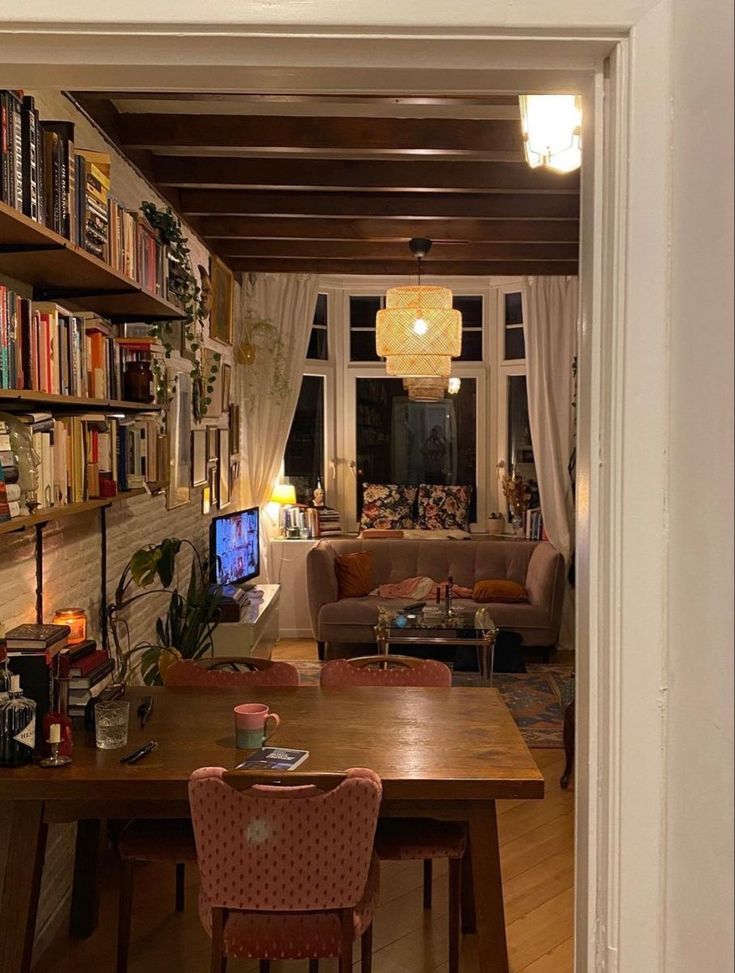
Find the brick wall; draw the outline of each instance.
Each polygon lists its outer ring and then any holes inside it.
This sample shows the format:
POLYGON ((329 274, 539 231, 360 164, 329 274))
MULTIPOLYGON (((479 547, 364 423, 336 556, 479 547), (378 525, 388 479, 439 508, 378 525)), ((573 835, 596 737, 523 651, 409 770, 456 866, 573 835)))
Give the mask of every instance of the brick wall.
MULTIPOLYGON (((95 511, 47 525, 44 531, 44 560, 43 573, 45 621, 50 621, 55 608, 67 606, 86 608, 93 637, 99 636, 100 590, 100 545, 99 514, 95 511)), ((139 547, 172 536, 189 539, 202 551, 206 550, 209 518, 201 514, 201 488, 191 490, 191 503, 167 511, 165 496, 140 496, 114 504, 107 510, 108 536, 108 595, 112 595, 121 571, 132 553, 139 547)), ((81 113, 59 91, 31 91, 42 118, 74 121, 76 146, 109 152, 112 158, 112 186, 114 195, 128 208, 138 208, 142 200, 163 201, 81 113)), ((33 532, 0 535, 0 623, 6 629, 20 623, 35 621, 35 569, 33 532)), ((71 873, 74 826, 58 826, 51 829, 37 929, 37 948, 41 948, 65 919, 71 873)), ((166 605, 166 596, 141 599, 130 619, 132 643, 152 634, 154 621, 166 605)), ((190 239, 193 266, 208 264, 208 252, 195 236, 190 239)), ((184 550, 179 558, 181 573, 187 576, 190 564, 189 553, 184 550)), ((227 361, 231 356, 229 349, 216 345, 227 361)))

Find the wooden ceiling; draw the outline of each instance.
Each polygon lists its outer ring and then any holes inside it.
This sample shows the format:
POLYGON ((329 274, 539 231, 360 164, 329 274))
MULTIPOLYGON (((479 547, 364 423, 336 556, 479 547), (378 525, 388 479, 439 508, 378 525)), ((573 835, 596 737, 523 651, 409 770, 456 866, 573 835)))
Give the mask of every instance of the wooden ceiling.
POLYGON ((419 98, 336 95, 282 96, 109 91, 75 92, 71 95, 234 271, 272 271, 332 274, 413 275, 416 265, 407 245, 410 237, 428 237, 435 243, 424 265, 424 273, 444 275, 576 274, 578 266, 579 212, 579 172, 563 175, 542 169, 531 170, 524 161, 516 96, 419 98))

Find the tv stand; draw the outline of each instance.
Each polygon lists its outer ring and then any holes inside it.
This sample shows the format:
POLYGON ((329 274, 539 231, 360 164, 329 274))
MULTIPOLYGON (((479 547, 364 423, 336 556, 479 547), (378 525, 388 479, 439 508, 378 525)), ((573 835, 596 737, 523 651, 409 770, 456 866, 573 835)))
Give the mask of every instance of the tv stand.
MULTIPOLYGON (((239 621, 223 622, 218 624, 213 633, 213 656, 232 656, 270 658, 273 647, 278 638, 279 630, 279 610, 280 586, 276 584, 265 584, 255 586, 262 594, 262 598, 248 600, 243 591, 239 599, 240 613, 239 621)), ((234 586, 240 590, 242 586, 234 586)))

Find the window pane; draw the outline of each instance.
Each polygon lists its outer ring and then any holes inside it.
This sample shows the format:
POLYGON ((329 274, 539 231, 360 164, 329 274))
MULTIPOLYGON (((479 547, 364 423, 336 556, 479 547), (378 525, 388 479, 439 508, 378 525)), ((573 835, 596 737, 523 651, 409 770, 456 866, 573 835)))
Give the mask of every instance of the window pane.
POLYGON ((358 513, 361 512, 363 482, 418 484, 425 483, 470 485, 474 486, 469 519, 476 518, 476 381, 463 377, 459 393, 434 403, 423 403, 410 401, 399 378, 356 379, 357 499, 358 513))
POLYGON ((476 328, 482 328, 482 306, 483 298, 480 296, 455 296, 453 298, 453 307, 461 312, 463 327, 476 328))
POLYGON ((353 362, 376 362, 381 360, 377 354, 376 349, 376 340, 375 331, 353 331, 350 335, 350 360, 353 362))
POLYGON ((505 330, 505 347, 504 358, 506 361, 511 360, 521 360, 525 358, 525 346, 524 335, 522 327, 507 327, 505 330))
POLYGON ((505 294, 505 325, 523 324, 522 300, 522 296, 520 292, 514 292, 505 294))
POLYGON ((328 323, 328 296, 325 294, 318 294, 313 323, 313 325, 326 328, 328 323))
POLYGON ((482 331, 471 331, 463 330, 462 339, 462 352, 457 361, 482 361, 482 331))
POLYGON ((307 358, 317 360, 328 360, 328 346, 327 333, 326 329, 320 328, 313 328, 311 332, 307 353, 307 358))
POLYGON ((527 385, 525 376, 510 376, 508 380, 508 445, 507 450, 509 473, 515 470, 530 484, 532 495, 530 506, 539 506, 539 500, 533 449, 531 438, 528 408, 527 385))
POLYGON ((287 480, 296 487, 297 501, 301 503, 310 502, 318 479, 324 484, 324 378, 319 376, 307 376, 303 377, 298 401, 284 456, 284 473, 287 480))
POLYGON ((381 309, 384 305, 384 298, 379 296, 375 297, 371 296, 350 296, 350 328, 375 328, 377 311, 381 309))

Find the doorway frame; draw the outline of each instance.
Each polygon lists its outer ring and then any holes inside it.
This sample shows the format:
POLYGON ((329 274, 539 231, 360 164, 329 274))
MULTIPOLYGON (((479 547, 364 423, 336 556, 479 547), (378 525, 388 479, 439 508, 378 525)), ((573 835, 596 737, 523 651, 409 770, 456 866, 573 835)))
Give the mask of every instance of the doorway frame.
MULTIPOLYGON (((666 528, 668 416, 669 269, 671 160, 662 147, 670 145, 669 76, 672 0, 636 8, 636 21, 615 29, 595 22, 598 4, 560 4, 573 28, 557 31, 528 27, 520 3, 512 23, 504 16, 502 29, 452 30, 457 51, 467 45, 463 81, 472 90, 557 90, 582 86, 585 106, 579 354, 579 414, 577 482, 577 620, 576 931, 575 962, 577 972, 664 971, 665 876, 666 576, 666 528), (539 71, 538 54, 550 51, 539 71)), ((54 82, 54 88, 197 87, 237 88, 260 77, 283 83, 267 70, 269 53, 288 41, 303 57, 288 78, 288 87, 313 90, 318 77, 327 90, 350 76, 355 86, 369 87, 374 53, 390 38, 402 67, 380 67, 384 85, 398 89, 410 82, 420 91, 420 45, 447 41, 433 28, 325 28, 318 32, 283 25, 272 31, 221 24, 217 31, 161 25, 74 26, 6 25, 0 32, 5 56, 0 85, 31 88, 54 82), (325 38, 344 48, 353 68, 309 63, 324 55, 325 38), (195 51, 197 72, 185 72, 189 49, 195 51)), ((436 71, 433 84, 441 84, 443 71, 436 71)))

